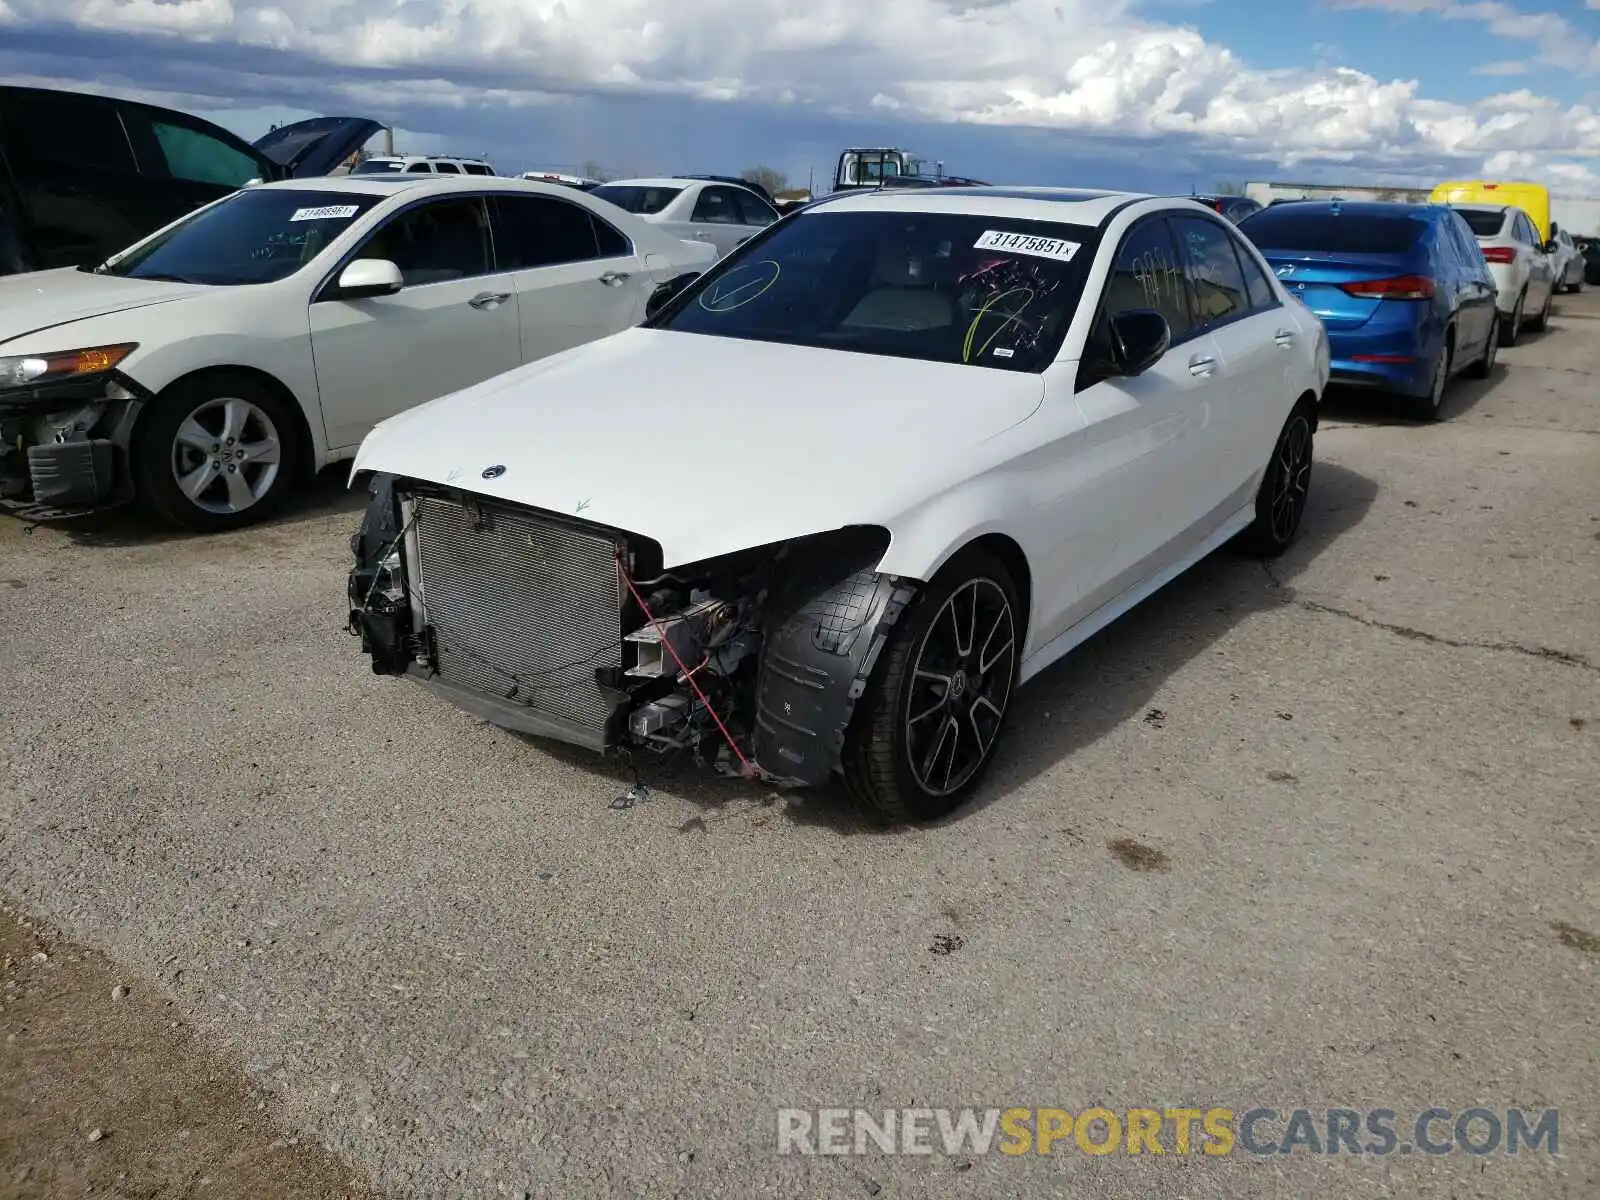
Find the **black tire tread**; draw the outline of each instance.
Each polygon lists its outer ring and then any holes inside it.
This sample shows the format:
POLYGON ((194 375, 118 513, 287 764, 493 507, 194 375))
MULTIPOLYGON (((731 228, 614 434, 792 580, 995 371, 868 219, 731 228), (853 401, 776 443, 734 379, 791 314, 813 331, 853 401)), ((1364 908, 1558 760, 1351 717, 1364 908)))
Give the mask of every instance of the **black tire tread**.
MULTIPOLYGON (((1014 650, 1019 667, 1023 626, 1013 579, 1002 563, 981 548, 970 548, 957 554, 901 615, 861 697, 841 755, 841 766, 847 791, 871 816, 893 823, 915 823, 937 818, 964 801, 984 778, 1003 737, 1003 725, 989 751, 989 755, 970 782, 951 799, 941 800, 939 811, 931 812, 902 787, 896 757, 896 727, 898 720, 898 698, 907 672, 912 669, 912 657, 924 631, 920 617, 933 604, 935 614, 948 592, 967 579, 980 575, 994 579, 1006 588, 1012 607, 1018 643, 1014 650)), ((1012 686, 1013 697, 1017 686, 1014 674, 1012 686)))
MULTIPOLYGON (((1264 476, 1256 497, 1256 516, 1252 524, 1243 530, 1233 544, 1247 557, 1264 560, 1280 557, 1297 539, 1292 535, 1288 542, 1280 544, 1273 539, 1270 530, 1270 511, 1264 512, 1262 507, 1270 475, 1270 468, 1268 474, 1264 476)), ((1303 415, 1311 422, 1313 471, 1315 462, 1315 439, 1317 420, 1314 401, 1302 398, 1291 410, 1280 430, 1280 437, 1273 442, 1272 461, 1276 460, 1278 446, 1287 427, 1296 416, 1303 415)))

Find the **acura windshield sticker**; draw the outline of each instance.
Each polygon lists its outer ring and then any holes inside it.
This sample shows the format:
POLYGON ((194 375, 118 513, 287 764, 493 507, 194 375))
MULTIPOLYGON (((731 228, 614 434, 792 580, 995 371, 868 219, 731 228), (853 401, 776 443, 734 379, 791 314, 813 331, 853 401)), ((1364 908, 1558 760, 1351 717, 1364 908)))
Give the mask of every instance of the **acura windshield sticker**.
POLYGON ((355 216, 359 210, 357 205, 330 206, 297 209, 290 218, 290 222, 297 222, 313 220, 334 219, 344 220, 355 216))
POLYGON ((983 233, 974 245, 974 249, 1005 251, 1024 254, 1067 262, 1071 261, 1080 248, 1080 244, 1061 239, 1035 236, 1005 231, 990 230, 983 233))

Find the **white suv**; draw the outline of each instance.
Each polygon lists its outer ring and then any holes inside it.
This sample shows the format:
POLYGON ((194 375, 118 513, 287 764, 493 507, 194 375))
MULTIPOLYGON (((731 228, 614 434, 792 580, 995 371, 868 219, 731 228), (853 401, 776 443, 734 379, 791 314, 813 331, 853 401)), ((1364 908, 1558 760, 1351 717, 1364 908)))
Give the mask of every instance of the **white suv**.
POLYGON ((1556 288, 1556 257, 1551 251, 1554 243, 1542 243, 1532 221, 1522 209, 1512 206, 1464 203, 1451 205, 1463 216, 1475 236, 1497 284, 1497 305, 1501 315, 1500 340, 1505 347, 1514 344, 1524 326, 1537 330, 1545 329, 1556 288))
POLYGON ((482 160, 442 156, 409 155, 405 156, 372 156, 364 159, 352 169, 351 174, 434 173, 436 174, 493 176, 497 173, 490 164, 482 160))

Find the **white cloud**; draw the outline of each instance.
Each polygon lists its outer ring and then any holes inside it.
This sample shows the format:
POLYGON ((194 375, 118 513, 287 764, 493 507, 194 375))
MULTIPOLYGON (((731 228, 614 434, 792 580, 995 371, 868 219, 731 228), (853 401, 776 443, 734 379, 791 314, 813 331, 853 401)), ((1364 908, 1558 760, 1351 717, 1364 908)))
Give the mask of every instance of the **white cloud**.
MULTIPOLYGON (((1577 186, 1600 181, 1590 160, 1600 154, 1600 113, 1590 104, 1563 106, 1524 90, 1470 105, 1428 99, 1413 79, 1382 80, 1360 71, 1323 63, 1298 71, 1256 69, 1194 29, 1144 20, 1132 0, 814 0, 748 0, 734 7, 707 0, 101 0, 0 0, 0 29, 70 25, 88 34, 124 33, 181 39, 191 57, 239 46, 282 52, 318 67, 316 87, 350 105, 383 105, 402 89, 409 110, 425 105, 458 111, 562 105, 569 94, 627 93, 789 106, 811 112, 1062 130, 1097 136, 1182 138, 1230 157, 1283 165, 1377 163, 1396 173, 1435 173, 1446 163, 1484 169, 1506 154, 1577 186)), ((1555 14, 1522 12, 1496 0, 1339 0, 1344 5, 1480 21, 1503 36, 1531 43, 1543 60, 1559 52, 1579 70, 1600 61, 1595 41, 1555 14)), ((212 109, 240 107, 235 97, 213 96, 181 106, 212 109)), ((262 76, 253 82, 250 103, 266 103, 273 81, 262 76)), ((284 82, 272 100, 293 105, 297 83, 284 82)), ((1511 75, 1513 63, 1480 67, 1481 75, 1511 75)))
POLYGON ((1483 64, 1472 69, 1473 74, 1483 76, 1519 76, 1529 73, 1530 67, 1526 62, 1515 60, 1508 60, 1483 64))

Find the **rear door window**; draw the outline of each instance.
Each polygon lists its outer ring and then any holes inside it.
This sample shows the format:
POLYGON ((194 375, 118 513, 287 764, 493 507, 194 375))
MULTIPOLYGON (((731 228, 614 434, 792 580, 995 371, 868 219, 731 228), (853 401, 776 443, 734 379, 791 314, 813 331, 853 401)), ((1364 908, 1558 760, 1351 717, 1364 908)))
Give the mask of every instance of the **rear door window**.
POLYGON ((26 96, 6 102, 3 124, 6 153, 14 173, 42 174, 56 170, 134 173, 139 169, 116 107, 108 103, 68 96, 43 98, 26 96))
POLYGON ((696 202, 691 221, 698 223, 735 224, 745 224, 738 196, 733 189, 722 187, 705 187, 701 192, 696 202))
POLYGON ((490 199, 495 214, 496 254, 502 270, 525 270, 591 260, 600 256, 594 224, 586 208, 552 197, 496 195, 490 199))
POLYGON ((1275 307, 1280 303, 1266 275, 1249 249, 1241 244, 1240 240, 1230 235, 1229 239, 1238 258, 1245 283, 1251 311, 1263 311, 1275 307))

